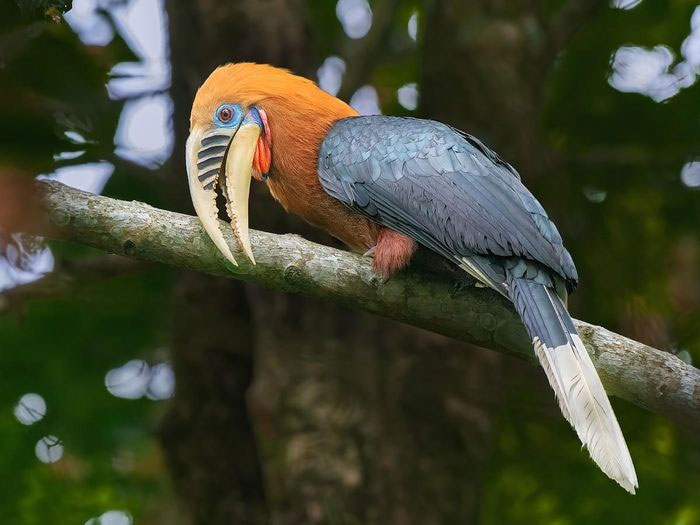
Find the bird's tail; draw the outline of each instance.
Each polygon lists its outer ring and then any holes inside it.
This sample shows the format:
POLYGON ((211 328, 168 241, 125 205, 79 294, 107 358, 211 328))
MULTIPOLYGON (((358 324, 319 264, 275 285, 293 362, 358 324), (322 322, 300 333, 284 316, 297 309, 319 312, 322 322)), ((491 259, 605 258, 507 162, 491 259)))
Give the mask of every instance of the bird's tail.
POLYGON ((535 351, 553 389, 563 414, 575 430, 583 444, 587 447, 592 458, 603 471, 633 495, 638 485, 634 466, 620 428, 597 372, 564 304, 552 288, 523 277, 510 279, 508 292, 532 339, 535 351))

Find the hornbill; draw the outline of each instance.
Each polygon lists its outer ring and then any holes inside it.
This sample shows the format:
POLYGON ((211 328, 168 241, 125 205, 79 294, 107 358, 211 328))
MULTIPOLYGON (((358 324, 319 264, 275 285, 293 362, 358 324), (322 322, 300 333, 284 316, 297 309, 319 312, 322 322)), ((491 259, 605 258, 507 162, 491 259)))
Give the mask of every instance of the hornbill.
POLYGON ((285 209, 322 228, 358 252, 372 253, 374 271, 387 278, 408 265, 419 244, 437 253, 512 301, 532 340, 535 351, 558 400, 562 412, 601 469, 632 494, 638 483, 629 451, 599 377, 566 309, 567 296, 578 283, 576 268, 556 228, 534 196, 525 188, 516 170, 475 137, 444 124, 429 120, 383 116, 360 116, 344 102, 318 88, 313 82, 269 65, 238 63, 218 67, 197 91, 192 109, 186 158, 189 186, 195 210, 214 244, 231 263, 237 264, 218 226, 217 189, 223 194, 234 234, 250 262, 255 263, 248 232, 248 203, 251 178, 264 182, 285 209))

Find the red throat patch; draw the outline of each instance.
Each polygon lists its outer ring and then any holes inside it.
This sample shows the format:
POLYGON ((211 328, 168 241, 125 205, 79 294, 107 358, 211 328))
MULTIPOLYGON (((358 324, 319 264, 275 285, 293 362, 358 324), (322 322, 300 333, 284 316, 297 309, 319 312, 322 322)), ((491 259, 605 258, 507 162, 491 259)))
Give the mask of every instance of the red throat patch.
POLYGON ((272 157, 271 150, 271 136, 266 113, 262 109, 258 108, 258 112, 261 118, 263 125, 263 132, 258 139, 253 159, 253 176, 259 181, 263 180, 270 170, 272 157))
POLYGON ((269 172, 271 164, 271 151, 264 138, 261 135, 258 140, 253 159, 253 175, 257 180, 262 181, 264 176, 269 172))

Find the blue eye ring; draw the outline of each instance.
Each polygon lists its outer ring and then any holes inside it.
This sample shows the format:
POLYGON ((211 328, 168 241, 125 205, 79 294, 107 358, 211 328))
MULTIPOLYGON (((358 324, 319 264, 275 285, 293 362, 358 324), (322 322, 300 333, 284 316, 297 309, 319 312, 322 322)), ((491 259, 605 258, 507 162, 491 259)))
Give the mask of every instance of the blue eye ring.
POLYGON ((214 114, 214 122, 219 127, 236 127, 240 122, 242 115, 242 109, 236 104, 221 104, 216 110, 214 114))

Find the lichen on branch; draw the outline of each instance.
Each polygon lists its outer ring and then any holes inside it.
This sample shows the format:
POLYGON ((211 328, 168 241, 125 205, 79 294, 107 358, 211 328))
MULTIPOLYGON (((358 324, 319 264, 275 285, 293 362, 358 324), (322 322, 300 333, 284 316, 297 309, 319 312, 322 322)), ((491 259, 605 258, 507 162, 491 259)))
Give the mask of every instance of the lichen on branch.
MULTIPOLYGON (((310 242, 296 235, 278 235, 252 230, 251 240, 257 264, 252 266, 239 250, 229 228, 222 224, 222 229, 240 265, 233 268, 215 248, 196 217, 157 209, 142 203, 121 201, 76 190, 55 182, 37 182, 48 221, 39 233, 53 239, 71 241, 125 256, 257 283, 267 287, 327 300, 394 319, 460 340, 534 361, 534 356, 523 326, 510 304, 498 294, 488 289, 467 286, 428 272, 410 271, 385 283, 374 274, 369 260, 362 256, 310 242)), ((675 356, 582 321, 575 321, 608 392, 649 410, 663 415, 686 427, 700 428, 700 371, 675 356)))

